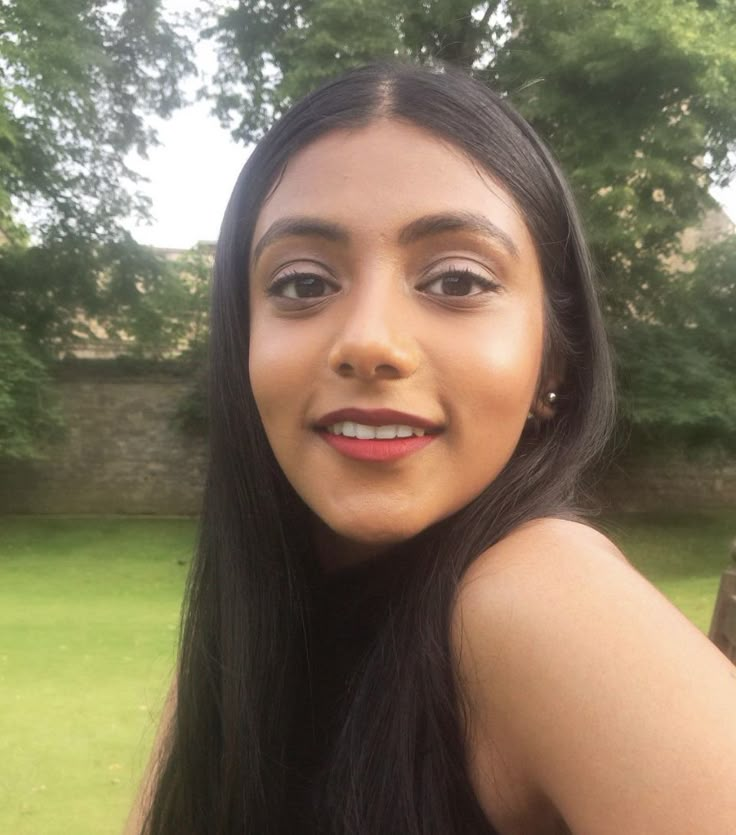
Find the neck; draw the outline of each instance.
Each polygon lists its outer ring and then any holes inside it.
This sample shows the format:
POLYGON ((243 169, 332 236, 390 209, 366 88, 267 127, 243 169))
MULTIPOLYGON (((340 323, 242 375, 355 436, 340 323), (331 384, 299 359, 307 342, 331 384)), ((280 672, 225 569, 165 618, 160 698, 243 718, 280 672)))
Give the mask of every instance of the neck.
POLYGON ((329 574, 360 565, 378 560, 394 546, 358 542, 342 536, 331 529, 320 519, 312 514, 312 538, 317 559, 324 572, 329 574))

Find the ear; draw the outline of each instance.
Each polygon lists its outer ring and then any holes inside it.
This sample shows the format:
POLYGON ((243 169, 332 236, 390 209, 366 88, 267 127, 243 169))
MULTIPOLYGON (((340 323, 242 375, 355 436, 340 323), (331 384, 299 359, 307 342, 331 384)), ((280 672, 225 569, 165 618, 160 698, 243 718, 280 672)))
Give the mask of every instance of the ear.
POLYGON ((545 360, 540 378, 540 383, 532 409, 533 414, 539 421, 551 420, 559 410, 561 391, 564 387, 566 364, 559 356, 553 356, 545 360))
POLYGON ((534 414, 538 420, 543 421, 551 420, 557 412, 559 400, 559 385, 551 384, 543 388, 535 402, 534 410, 534 414))

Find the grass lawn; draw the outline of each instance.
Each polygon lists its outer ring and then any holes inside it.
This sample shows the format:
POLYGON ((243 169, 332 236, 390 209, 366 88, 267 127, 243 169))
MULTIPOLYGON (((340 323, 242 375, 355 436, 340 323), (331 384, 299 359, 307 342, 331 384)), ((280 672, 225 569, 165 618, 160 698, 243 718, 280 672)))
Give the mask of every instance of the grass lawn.
POLYGON ((698 513, 658 514, 629 514, 607 518, 601 526, 618 545, 636 567, 704 633, 708 631, 721 573, 729 564, 730 543, 736 536, 736 509, 698 513))
MULTIPOLYGON (((179 605, 194 536, 195 524, 188 520, 125 519, 0 518, 0 834, 9 835, 119 835, 146 758, 174 661, 179 605)), ((707 631, 720 573, 727 563, 728 544, 736 532, 736 511, 671 516, 631 515, 606 519, 604 526, 631 559, 699 628, 707 631)))
POLYGON ((194 523, 184 520, 0 518, 0 834, 12 835, 119 835, 151 742, 152 734, 174 661, 180 599, 188 561, 193 543, 194 523))

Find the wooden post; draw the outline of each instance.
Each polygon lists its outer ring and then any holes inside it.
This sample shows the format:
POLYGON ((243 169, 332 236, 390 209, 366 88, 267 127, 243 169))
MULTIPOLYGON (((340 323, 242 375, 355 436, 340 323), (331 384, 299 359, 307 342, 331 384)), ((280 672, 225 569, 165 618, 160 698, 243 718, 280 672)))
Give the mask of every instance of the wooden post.
POLYGON ((731 544, 731 557, 733 564, 723 572, 721 579, 709 633, 710 640, 732 661, 736 664, 736 538, 731 544))

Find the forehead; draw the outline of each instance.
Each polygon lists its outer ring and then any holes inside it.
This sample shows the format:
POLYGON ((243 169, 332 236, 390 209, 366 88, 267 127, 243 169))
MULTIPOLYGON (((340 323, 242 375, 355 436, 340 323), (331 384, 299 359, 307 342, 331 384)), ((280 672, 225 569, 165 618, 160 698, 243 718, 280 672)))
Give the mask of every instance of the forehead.
POLYGON ((520 250, 534 246, 521 212, 508 192, 457 147, 422 128, 394 120, 382 119, 364 127, 330 132, 296 153, 288 162, 279 181, 263 203, 257 221, 253 241, 257 240, 273 222, 288 216, 314 216, 338 222, 358 233, 389 235, 402 225, 421 215, 469 211, 485 215, 510 235, 520 250))

